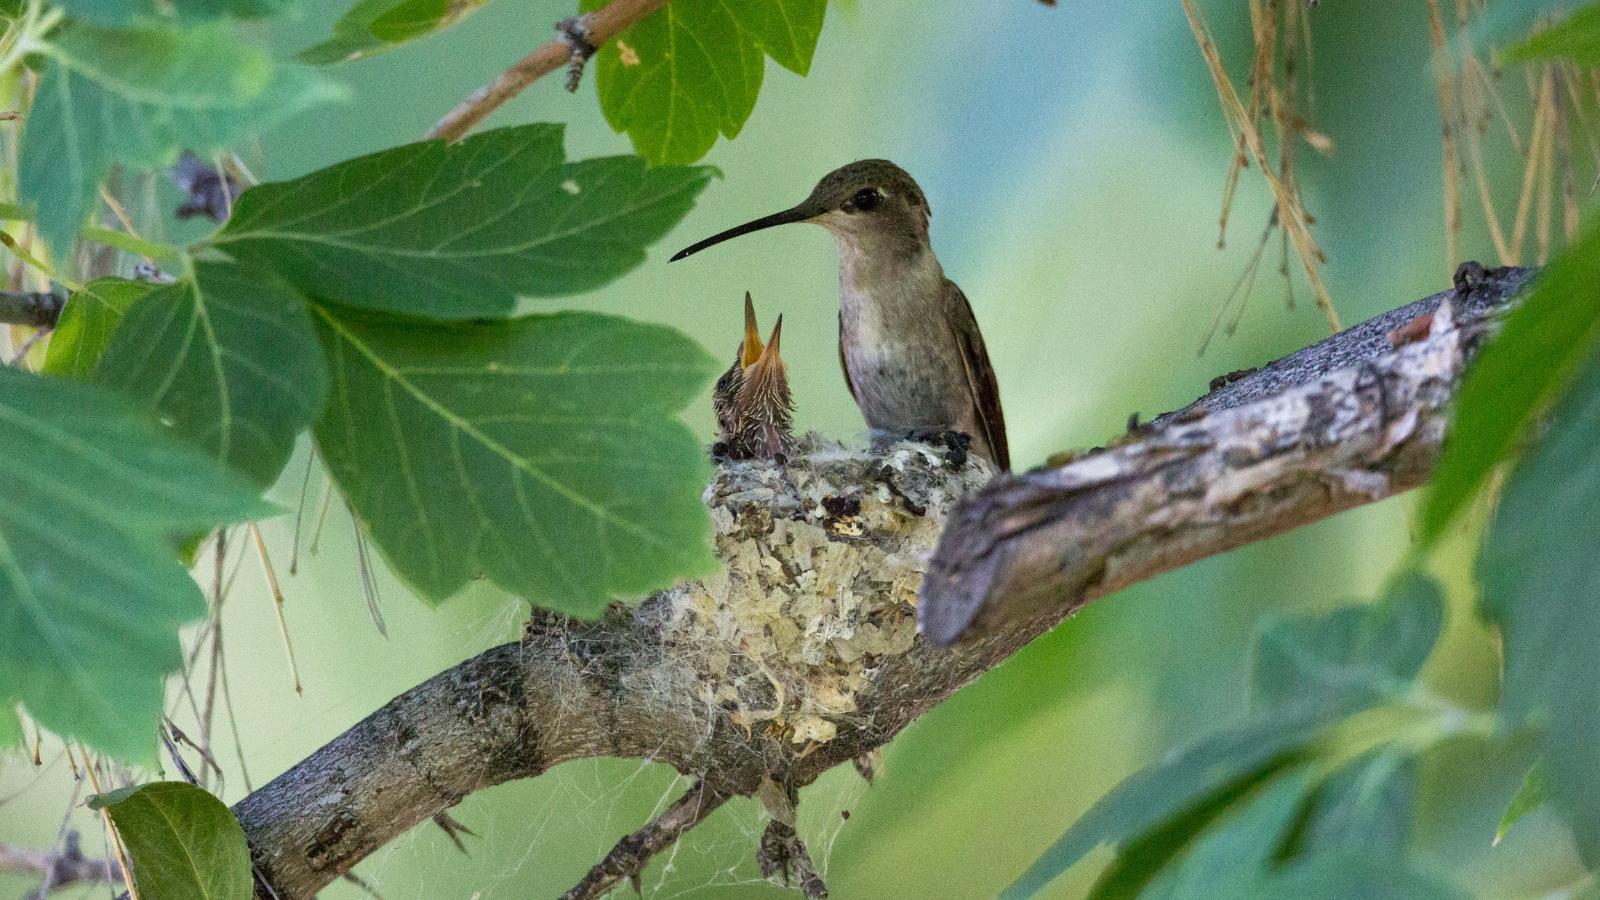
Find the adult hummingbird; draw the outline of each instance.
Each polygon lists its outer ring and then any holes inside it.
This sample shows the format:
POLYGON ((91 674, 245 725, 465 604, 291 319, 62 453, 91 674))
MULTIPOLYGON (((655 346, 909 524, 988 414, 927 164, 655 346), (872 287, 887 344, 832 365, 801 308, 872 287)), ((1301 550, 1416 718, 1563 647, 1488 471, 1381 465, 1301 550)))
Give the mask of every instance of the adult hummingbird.
POLYGON ((931 211, 923 192, 909 174, 890 161, 873 159, 855 162, 827 174, 800 205, 719 233, 677 253, 672 262, 731 238, 778 225, 805 221, 823 226, 835 237, 839 253, 841 293, 839 351, 847 385, 875 435, 929 439, 951 431, 970 436, 972 450, 1008 471, 1009 455, 997 383, 975 318, 963 291, 946 277, 929 244, 928 223, 931 211))
POLYGON ((731 366, 715 383, 712 400, 719 427, 719 438, 712 448, 715 455, 736 459, 763 458, 772 460, 793 450, 792 419, 792 400, 785 367, 780 355, 782 316, 779 316, 769 340, 764 347, 761 341, 751 298, 748 291, 745 296, 744 335, 731 366))

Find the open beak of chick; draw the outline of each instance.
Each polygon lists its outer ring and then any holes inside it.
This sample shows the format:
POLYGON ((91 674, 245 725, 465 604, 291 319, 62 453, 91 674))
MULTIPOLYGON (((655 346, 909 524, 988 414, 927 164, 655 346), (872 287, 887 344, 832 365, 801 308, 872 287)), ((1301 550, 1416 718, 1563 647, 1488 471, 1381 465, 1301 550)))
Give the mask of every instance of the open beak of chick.
POLYGON ((713 449, 714 454, 734 459, 775 459, 793 450, 792 401, 787 379, 787 371, 780 354, 782 316, 777 322, 770 338, 765 344, 761 341, 751 299, 746 293, 744 335, 733 364, 719 379, 713 392, 713 405, 719 424, 719 438, 713 449))

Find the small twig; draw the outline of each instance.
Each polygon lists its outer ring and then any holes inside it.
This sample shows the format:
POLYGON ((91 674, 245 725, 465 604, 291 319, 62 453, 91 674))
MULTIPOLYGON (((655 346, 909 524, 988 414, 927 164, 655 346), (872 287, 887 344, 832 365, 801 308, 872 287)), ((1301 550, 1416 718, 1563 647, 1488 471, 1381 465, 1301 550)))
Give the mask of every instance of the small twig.
POLYGON ((192 786, 200 787, 198 778, 181 755, 172 737, 166 727, 160 727, 158 732, 165 749, 178 770, 180 775, 184 781, 192 786))
POLYGON ((41 339, 53 331, 51 327, 42 327, 35 330, 33 334, 26 340, 9 361, 9 365, 13 367, 18 366, 41 339))
MULTIPOLYGON (((186 746, 198 753, 205 764, 201 773, 214 772, 218 779, 218 791, 211 791, 221 797, 224 774, 208 747, 202 746, 189 737, 169 720, 166 724, 166 729, 170 731, 169 752, 176 756, 174 743, 186 746)), ((210 790, 202 779, 193 777, 192 771, 188 771, 186 762, 178 760, 180 767, 187 772, 184 779, 197 786, 210 790)), ((168 741, 168 735, 163 734, 163 740, 168 741)))
POLYGON ((473 837, 477 837, 476 833, 460 823, 451 816, 448 811, 442 811, 432 816, 432 821, 449 837, 456 847, 463 855, 470 856, 461 837, 462 834, 473 837))
POLYGON ((309 483, 316 457, 316 452, 313 445, 307 456, 307 465, 299 497, 293 534, 291 560, 289 570, 290 576, 295 576, 297 572, 299 546, 309 483))
POLYGON ((707 786, 703 780, 693 785, 661 815, 619 842, 577 885, 562 896, 561 900, 599 900, 623 879, 637 879, 651 858, 669 847, 685 832, 697 825, 728 800, 730 796, 707 786))
POLYGON ((792 878, 799 886, 806 900, 827 900, 828 891, 809 854, 808 850, 791 825, 777 819, 770 820, 760 842, 757 857, 763 877, 769 880, 781 875, 785 887, 790 886, 792 878))
POLYGON ((233 741, 245 791, 247 795, 254 791, 249 775, 233 705, 231 701, 231 694, 228 683, 227 670, 225 665, 220 668, 223 698, 228 717, 233 741))
POLYGON ((301 695, 303 691, 285 619, 284 610, 285 601, 268 556, 264 541, 255 522, 249 522, 249 529, 260 558, 268 585, 271 592, 277 619, 296 693, 301 695))
MULTIPOLYGON (((135 880, 132 874, 131 866, 125 854, 120 836, 107 808, 102 807, 100 811, 120 872, 121 878, 127 888, 130 900, 140 900, 135 880)), ((90 758, 86 748, 80 743, 79 750, 84 759, 84 767, 96 795, 102 792, 95 768, 95 764, 90 758)))
POLYGON ((324 480, 316 523, 308 551, 310 555, 316 556, 321 536, 330 504, 333 490, 333 480, 330 473, 324 480))
POLYGON ((24 849, 0 843, 0 871, 15 875, 39 877, 42 881, 38 888, 23 895, 25 900, 43 900, 49 893, 85 883, 121 883, 114 862, 104 859, 92 859, 82 856, 79 833, 69 830, 66 834, 63 848, 60 852, 24 849))
MULTIPOLYGON (((564 66, 569 66, 569 90, 575 88, 572 66, 581 75, 582 63, 578 62, 581 47, 563 31, 561 35, 543 44, 456 106, 425 135, 426 139, 441 138, 451 141, 459 139, 492 112, 540 78, 564 66)), ((586 30, 581 39, 590 50, 603 46, 627 28, 666 5, 669 0, 613 0, 604 7, 583 17, 586 30)), ((560 29, 572 20, 568 19, 556 27, 560 29)))
POLYGON ((351 518, 357 553, 359 573, 365 599, 372 619, 379 634, 387 640, 388 635, 385 622, 380 609, 376 583, 367 541, 360 521, 351 505, 346 499, 347 510, 351 518))

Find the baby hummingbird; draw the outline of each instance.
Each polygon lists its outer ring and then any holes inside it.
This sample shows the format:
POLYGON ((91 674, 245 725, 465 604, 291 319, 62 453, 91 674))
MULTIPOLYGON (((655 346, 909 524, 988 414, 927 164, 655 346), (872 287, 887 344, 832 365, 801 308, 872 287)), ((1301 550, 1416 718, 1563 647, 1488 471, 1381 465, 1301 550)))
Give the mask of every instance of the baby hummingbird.
POLYGON ((906 171, 886 160, 861 160, 825 175, 805 201, 790 209, 727 230, 678 252, 674 261, 731 238, 781 224, 808 222, 824 226, 835 237, 840 259, 840 356, 846 382, 868 425, 876 434, 891 438, 936 439, 952 431, 970 436, 971 450, 1008 471, 1009 455, 997 382, 971 307, 961 290, 946 277, 931 248, 928 231, 930 208, 921 189, 906 171))
POLYGON ((718 380, 713 390, 713 407, 719 425, 719 436, 711 451, 716 455, 736 459, 762 458, 775 459, 788 454, 793 448, 792 421, 792 400, 785 366, 780 357, 781 314, 766 345, 761 343, 751 297, 747 291, 745 299, 745 332, 733 364, 718 380))

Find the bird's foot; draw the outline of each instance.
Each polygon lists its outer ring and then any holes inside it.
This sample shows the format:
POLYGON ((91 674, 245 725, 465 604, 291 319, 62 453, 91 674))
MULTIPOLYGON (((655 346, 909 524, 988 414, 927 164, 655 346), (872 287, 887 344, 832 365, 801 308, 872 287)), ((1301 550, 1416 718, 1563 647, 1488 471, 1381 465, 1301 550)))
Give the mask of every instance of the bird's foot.
POLYGON ((953 469, 958 469, 966 464, 972 440, 969 434, 949 429, 929 428, 920 428, 907 431, 904 440, 926 443, 935 446, 943 446, 946 450, 946 462, 953 469))

